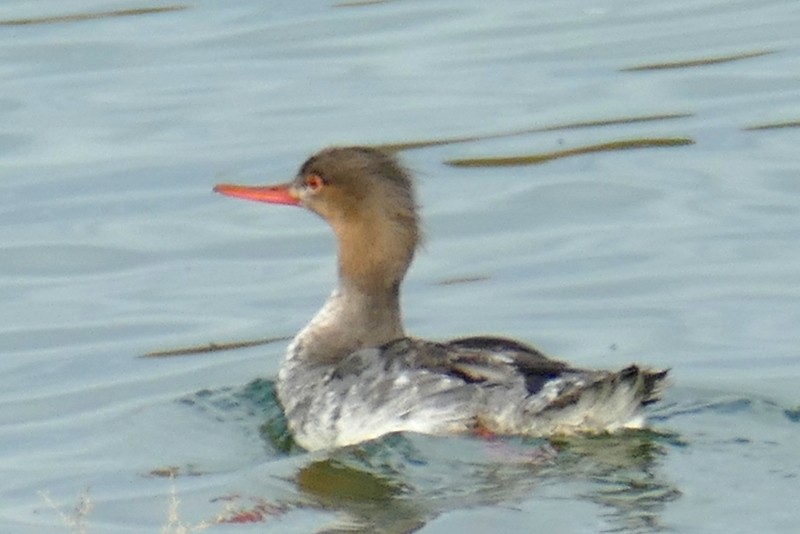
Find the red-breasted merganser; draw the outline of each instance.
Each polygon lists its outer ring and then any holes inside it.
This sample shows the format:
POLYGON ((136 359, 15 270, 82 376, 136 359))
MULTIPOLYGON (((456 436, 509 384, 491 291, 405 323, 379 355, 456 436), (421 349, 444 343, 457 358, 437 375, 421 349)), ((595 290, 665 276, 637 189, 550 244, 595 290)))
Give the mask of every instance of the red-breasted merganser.
POLYGON ((277 392, 296 443, 309 450, 328 449, 362 442, 390 433, 407 431, 438 435, 467 433, 542 436, 580 432, 603 432, 644 425, 642 407, 656 401, 668 371, 644 369, 633 365, 616 372, 577 369, 547 357, 527 344, 498 337, 470 337, 441 343, 406 336, 401 319, 400 287, 421 238, 412 178, 395 157, 376 149, 364 147, 335 147, 322 150, 306 160, 292 182, 264 187, 217 185, 213 191, 230 196, 269 203, 302 206, 321 216, 332 227, 338 242, 338 285, 321 309, 290 343, 278 375, 277 392))

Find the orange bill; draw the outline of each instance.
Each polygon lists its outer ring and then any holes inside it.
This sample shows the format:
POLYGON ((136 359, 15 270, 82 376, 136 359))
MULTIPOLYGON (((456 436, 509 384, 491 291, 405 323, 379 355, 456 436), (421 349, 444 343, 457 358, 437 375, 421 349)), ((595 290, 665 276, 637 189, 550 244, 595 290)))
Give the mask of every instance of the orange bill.
POLYGON ((291 205, 299 205, 299 199, 295 196, 291 190, 291 183, 287 183, 268 186, 247 186, 228 184, 219 184, 214 187, 212 191, 228 196, 267 203, 291 205))

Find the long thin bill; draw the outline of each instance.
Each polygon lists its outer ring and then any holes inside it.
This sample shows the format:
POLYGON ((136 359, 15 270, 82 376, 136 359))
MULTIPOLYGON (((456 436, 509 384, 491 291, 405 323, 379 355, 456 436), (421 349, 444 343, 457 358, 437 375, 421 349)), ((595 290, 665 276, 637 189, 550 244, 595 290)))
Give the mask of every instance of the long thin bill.
POLYGON ((299 205, 299 200, 292 194, 289 183, 268 186, 247 186, 228 184, 219 184, 214 187, 212 191, 228 196, 249 200, 274 204, 295 205, 299 205))

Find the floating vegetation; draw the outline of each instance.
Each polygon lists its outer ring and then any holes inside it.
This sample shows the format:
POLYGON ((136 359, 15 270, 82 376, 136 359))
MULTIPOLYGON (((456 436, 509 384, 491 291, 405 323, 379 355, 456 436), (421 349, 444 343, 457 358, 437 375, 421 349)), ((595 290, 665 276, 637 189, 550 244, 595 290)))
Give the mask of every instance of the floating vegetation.
POLYGON ((381 4, 389 2, 391 0, 352 0, 354 1, 349 1, 337 3, 332 7, 358 7, 372 5, 381 4))
POLYGON ((150 358, 181 356, 194 355, 198 354, 222 351, 244 348, 268 344, 281 341, 291 340, 292 336, 278 336, 254 340, 226 343, 210 343, 206 345, 170 350, 156 351, 149 352, 143 355, 143 357, 150 358))
POLYGON ((696 67, 711 65, 759 57, 775 53, 775 50, 762 50, 758 51, 750 52, 726 56, 718 56, 679 61, 647 64, 639 65, 620 69, 621 72, 629 72, 674 69, 696 67))
POLYGON ((745 131, 754 131, 767 130, 789 128, 795 128, 800 127, 800 120, 793 121, 782 122, 772 123, 768 123, 757 125, 749 126, 742 129, 745 131))
POLYGON ((180 468, 177 466, 167 466, 153 469, 149 471, 148 476, 166 478, 173 478, 177 476, 180 472, 180 468))
POLYGON ((143 15, 178 11, 187 9, 187 6, 177 6, 170 6, 146 8, 116 10, 112 11, 88 13, 82 13, 67 15, 60 15, 8 20, 0 20, 0 26, 18 26, 44 24, 51 24, 119 17, 143 15))
POLYGON ((391 152, 470 142, 517 136, 535 133, 550 132, 564 130, 610 126, 686 118, 694 115, 690 113, 668 113, 663 114, 623 117, 582 121, 539 127, 514 130, 505 132, 482 135, 466 136, 382 144, 376 146, 376 148, 391 152))
POLYGON ((459 167, 494 167, 532 165, 544 163, 552 160, 591 153, 617 151, 643 148, 666 147, 685 146, 695 144, 691 138, 682 137, 674 138, 643 138, 619 141, 615 141, 562 150, 526 155, 498 157, 466 158, 451 159, 444 162, 448 165, 459 167))
POLYGON ((490 279, 489 275, 476 275, 474 276, 470 276, 458 277, 440 280, 435 283, 437 285, 444 286, 460 284, 467 283, 471 283, 483 281, 490 279))
POLYGON ((531 132, 546 132, 562 130, 597 127, 638 123, 660 121, 692 117, 692 113, 669 113, 667 114, 661 114, 638 116, 622 117, 611 119, 604 119, 585 121, 581 121, 532 129, 531 132))
POLYGON ((176 478, 180 476, 200 476, 208 474, 208 473, 191 464, 189 464, 183 468, 173 465, 154 468, 149 471, 146 476, 150 477, 165 478, 176 478))

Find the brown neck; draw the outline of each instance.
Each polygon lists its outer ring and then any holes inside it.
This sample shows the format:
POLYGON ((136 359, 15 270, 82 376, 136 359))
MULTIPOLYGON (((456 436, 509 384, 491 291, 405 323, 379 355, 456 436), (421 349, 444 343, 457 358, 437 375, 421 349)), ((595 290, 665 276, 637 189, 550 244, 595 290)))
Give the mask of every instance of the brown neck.
POLYGON ((400 225, 382 222, 374 223, 366 219, 348 223, 344 232, 335 228, 338 240, 338 263, 340 284, 357 288, 363 292, 377 296, 381 293, 396 293, 412 260, 416 245, 416 231, 407 229, 400 225))
POLYGON ((303 360, 315 363, 331 364, 359 349, 377 346, 404 336, 400 306, 400 285, 413 256, 416 239, 416 230, 409 232, 390 224, 369 224, 350 221, 346 226, 347 232, 337 232, 338 242, 339 285, 320 311, 295 340, 303 360))

